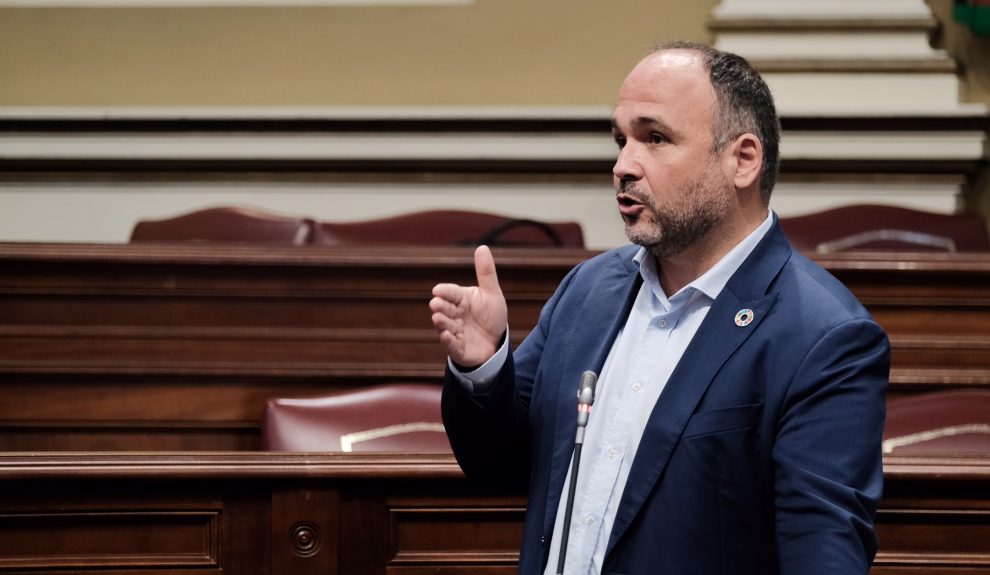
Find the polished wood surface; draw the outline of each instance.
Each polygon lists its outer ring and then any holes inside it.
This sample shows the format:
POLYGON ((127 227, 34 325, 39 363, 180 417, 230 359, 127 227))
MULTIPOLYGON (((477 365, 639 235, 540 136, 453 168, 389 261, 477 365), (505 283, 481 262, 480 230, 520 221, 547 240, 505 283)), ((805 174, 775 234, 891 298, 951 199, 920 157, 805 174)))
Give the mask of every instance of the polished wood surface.
POLYGON ((517 494, 474 485, 465 480, 451 456, 368 454, 331 455, 327 454, 225 453, 183 454, 105 453, 101 454, 0 455, 0 572, 68 573, 93 570, 135 574, 152 572, 309 575, 349 574, 514 573, 526 500, 517 494))
POLYGON ((876 520, 879 549, 872 571, 873 575, 916 575, 920 573, 939 575, 954 575, 990 573, 990 461, 985 456, 971 459, 922 455, 916 456, 885 456, 884 474, 885 478, 884 495, 876 520))
MULTIPOLYGON (((250 453, 102 453, 0 454, 0 573, 112 572, 131 575, 165 571, 184 574, 321 575, 514 574, 526 501, 519 492, 466 480, 450 455, 250 453)), ((990 507, 986 499, 990 465, 985 459, 889 457, 885 461, 886 492, 878 517, 879 552, 873 571, 874 575, 990 573, 990 507)))
MULTIPOLYGON (((0 436, 0 450, 258 450, 260 413, 267 398, 311 396, 375 383, 440 381, 444 359, 430 322, 427 304, 432 286, 440 281, 473 282, 472 252, 469 248, 321 247, 268 247, 225 245, 107 245, 0 243, 0 436)), ((892 395, 956 387, 990 387, 990 254, 878 253, 839 253, 814 258, 848 285, 887 330, 893 346, 892 395)), ((496 249, 500 281, 509 302, 513 341, 518 342, 537 321, 539 310, 568 270, 594 252, 553 249, 496 249)))

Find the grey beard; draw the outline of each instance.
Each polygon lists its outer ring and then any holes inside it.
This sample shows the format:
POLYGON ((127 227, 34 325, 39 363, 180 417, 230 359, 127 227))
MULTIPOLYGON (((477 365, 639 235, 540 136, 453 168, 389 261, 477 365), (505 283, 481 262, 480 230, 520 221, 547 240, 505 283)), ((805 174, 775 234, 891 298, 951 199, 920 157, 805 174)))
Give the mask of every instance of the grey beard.
POLYGON ((637 234, 627 227, 627 236, 631 242, 644 247, 655 257, 659 259, 665 259, 681 253, 692 246, 697 244, 715 228, 718 222, 710 219, 687 221, 679 221, 674 219, 664 218, 665 221, 654 222, 653 234, 637 234))
POLYGON ((623 191, 631 194, 646 205, 653 220, 646 229, 637 229, 626 223, 625 230, 627 237, 632 243, 643 246, 656 258, 663 259, 674 256, 703 241, 723 220, 729 207, 726 195, 712 178, 707 177, 698 182, 682 197, 680 202, 669 206, 667 210, 660 211, 650 196, 637 193, 634 183, 623 187, 623 191))

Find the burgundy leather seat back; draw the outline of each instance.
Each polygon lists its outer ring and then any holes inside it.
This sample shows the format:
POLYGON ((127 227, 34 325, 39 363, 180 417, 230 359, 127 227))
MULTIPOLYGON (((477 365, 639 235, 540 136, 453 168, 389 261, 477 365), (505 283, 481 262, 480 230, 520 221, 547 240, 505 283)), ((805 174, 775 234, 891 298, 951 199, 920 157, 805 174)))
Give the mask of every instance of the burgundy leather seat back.
POLYGON ((949 252, 990 250, 990 239, 985 221, 977 215, 965 214, 940 214, 893 206, 873 205, 850 205, 802 216, 780 218, 781 227, 795 248, 803 251, 825 253, 860 250, 911 251, 936 251, 949 252))
POLYGON ((580 224, 573 222, 541 222, 525 219, 519 219, 488 213, 458 210, 434 210, 403 214, 387 218, 350 222, 320 222, 316 243, 327 245, 363 244, 444 245, 477 245, 547 247, 584 248, 583 233, 580 224))
POLYGON ((315 230, 315 221, 305 218, 280 216, 255 209, 235 207, 214 207, 160 220, 141 220, 134 226, 130 240, 134 242, 173 241, 238 242, 295 245, 311 243, 315 230))
POLYGON ((888 401, 888 410, 884 435, 884 452, 896 454, 979 454, 990 456, 990 390, 948 390, 895 398, 888 401))
POLYGON ((441 386, 424 384, 385 384, 321 397, 294 399, 272 399, 267 404, 262 427, 262 449, 273 451, 381 452, 450 453, 451 449, 442 425, 440 410, 441 386))

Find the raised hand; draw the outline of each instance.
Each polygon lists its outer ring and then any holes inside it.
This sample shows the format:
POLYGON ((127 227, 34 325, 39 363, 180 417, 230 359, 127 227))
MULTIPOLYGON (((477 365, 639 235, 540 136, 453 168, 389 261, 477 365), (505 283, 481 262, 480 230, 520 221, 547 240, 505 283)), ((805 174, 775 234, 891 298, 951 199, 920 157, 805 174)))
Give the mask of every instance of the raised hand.
POLYGON ((465 366, 475 366, 484 363, 496 352, 507 323, 507 306, 499 284, 492 254, 487 246, 479 246, 475 252, 474 257, 477 285, 467 287, 446 283, 436 285, 432 291, 433 297, 429 304, 432 313, 432 323, 439 333, 441 343, 449 356, 455 363, 465 366))

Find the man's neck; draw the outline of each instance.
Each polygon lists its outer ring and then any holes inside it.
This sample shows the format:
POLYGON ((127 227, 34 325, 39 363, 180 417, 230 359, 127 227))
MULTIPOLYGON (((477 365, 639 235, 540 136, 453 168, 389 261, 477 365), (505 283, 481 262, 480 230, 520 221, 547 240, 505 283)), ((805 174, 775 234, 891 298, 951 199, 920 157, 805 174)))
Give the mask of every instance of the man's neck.
POLYGON ((712 268, 717 263, 734 247, 760 226, 767 217, 767 209, 763 209, 762 215, 728 221, 712 230, 697 242, 679 253, 665 258, 657 258, 660 285, 666 295, 670 297, 712 268))

